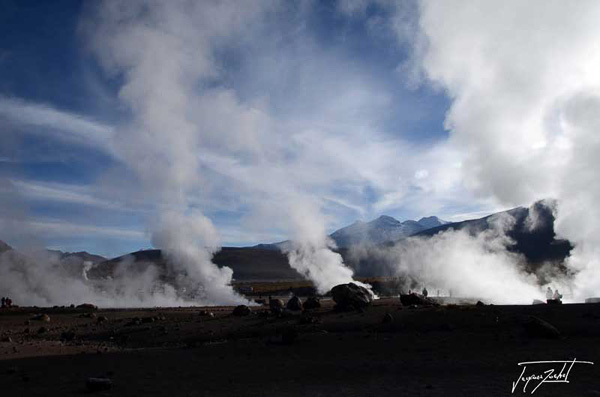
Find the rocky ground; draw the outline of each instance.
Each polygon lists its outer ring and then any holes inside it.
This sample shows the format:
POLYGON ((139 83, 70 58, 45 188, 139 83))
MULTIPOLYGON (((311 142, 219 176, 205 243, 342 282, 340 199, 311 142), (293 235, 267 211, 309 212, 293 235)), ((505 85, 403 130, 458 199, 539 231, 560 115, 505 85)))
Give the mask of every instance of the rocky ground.
MULTIPOLYGON (((87 310, 72 308, 17 308, 0 311, 0 396, 63 396, 89 394, 112 396, 403 396, 502 396, 509 395, 522 370, 518 362, 548 360, 586 360, 596 365, 576 364, 569 374, 568 383, 543 383, 534 393, 539 396, 600 396, 600 304, 515 306, 452 305, 432 307, 402 306, 398 298, 380 299, 362 311, 337 312, 329 300, 318 309, 270 314, 267 307, 254 307, 248 316, 233 316, 231 307, 195 308, 169 308, 134 310, 87 310), (99 383, 85 384, 91 378, 100 378, 99 383)), ((550 366, 529 367, 528 373, 544 373, 550 366)), ((532 380, 525 391, 529 394, 540 381, 532 380)), ((513 394, 524 394, 522 381, 513 394)))

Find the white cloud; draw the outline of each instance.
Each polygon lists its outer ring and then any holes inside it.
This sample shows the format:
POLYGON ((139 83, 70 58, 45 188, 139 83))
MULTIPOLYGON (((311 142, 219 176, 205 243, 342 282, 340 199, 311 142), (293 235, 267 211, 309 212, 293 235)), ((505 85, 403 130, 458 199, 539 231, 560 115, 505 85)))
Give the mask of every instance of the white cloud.
POLYGON ((117 226, 100 226, 92 224, 83 224, 68 222, 63 220, 39 217, 34 221, 24 221, 22 226, 32 233, 36 233, 36 235, 54 239, 61 238, 86 237, 97 238, 103 238, 105 237, 137 241, 142 240, 146 240, 148 236, 145 232, 138 229, 124 228, 117 226))
POLYGON ((465 156, 462 168, 466 184, 483 196, 495 198, 505 205, 515 205, 549 197, 559 199, 557 232, 577 244, 569 263, 581 272, 575 283, 578 299, 597 292, 600 287, 599 268, 600 224, 597 204, 600 200, 596 171, 600 166, 597 154, 600 149, 598 137, 600 105, 600 3, 593 1, 564 2, 560 1, 477 1, 455 3, 438 1, 422 2, 420 24, 426 43, 420 58, 423 69, 430 81, 444 88, 453 101, 445 122, 451 130, 451 144, 465 156))
MULTIPOLYGON (((123 210, 128 208, 123 207, 123 203, 98 197, 98 193, 93 186, 76 185, 51 182, 40 182, 20 180, 12 180, 10 181, 19 193, 26 199, 32 199, 40 201, 52 201, 69 204, 82 205, 111 210, 123 210)), ((140 210, 138 209, 128 209, 129 210, 140 210)))
POLYGON ((111 152, 110 142, 114 133, 113 127, 77 114, 60 110, 48 105, 26 101, 21 99, 5 97, 0 97, 0 116, 14 124, 27 127, 26 131, 30 133, 47 135, 60 140, 87 146, 100 150, 111 152))

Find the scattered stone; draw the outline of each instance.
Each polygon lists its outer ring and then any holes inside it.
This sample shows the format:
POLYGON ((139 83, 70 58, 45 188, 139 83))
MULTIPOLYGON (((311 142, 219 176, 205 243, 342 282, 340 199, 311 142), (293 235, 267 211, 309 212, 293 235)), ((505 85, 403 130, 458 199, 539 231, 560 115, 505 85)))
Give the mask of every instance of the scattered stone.
POLYGON ((12 343, 13 341, 11 337, 7 336, 2 338, 2 342, 12 343))
POLYGON ((296 296, 293 296, 293 297, 289 299, 287 304, 286 307, 288 310, 295 311, 299 311, 303 310, 303 306, 302 302, 300 298, 296 296))
POLYGON ((382 323, 389 323, 393 322, 394 318, 393 317, 390 313, 386 313, 383 318, 382 321, 382 323))
POLYGON ((400 299, 402 305, 407 306, 439 306, 436 302, 429 298, 420 295, 414 294, 405 294, 407 295, 401 294, 400 299))
POLYGON ((141 325, 142 322, 140 318, 138 317, 136 317, 132 319, 127 323, 126 322, 125 326, 132 326, 141 325))
POLYGON ((152 323, 156 321, 154 317, 145 317, 141 319, 141 322, 145 324, 146 323, 152 323))
POLYGON ((98 310, 98 307, 95 305, 88 303, 84 303, 77 306, 78 309, 88 310, 92 310, 93 311, 98 310))
POLYGON ((251 310, 248 306, 244 305, 239 305, 235 307, 232 313, 235 316, 246 316, 250 315, 252 311, 251 310))
POLYGON ((108 322, 108 318, 105 316, 99 316, 97 319, 97 323, 100 324, 106 322, 108 322))
POLYGON ((525 330, 530 337, 548 338, 553 339, 557 339, 561 338, 561 333, 556 327, 549 323, 537 317, 533 316, 528 316, 523 319, 522 324, 525 330))
POLYGON ((98 316, 94 313, 83 313, 78 316, 80 318, 92 318, 92 319, 97 317, 98 316))
POLYGON ((307 310, 316 309, 321 307, 320 299, 317 297, 309 297, 304 303, 303 305, 305 310, 307 310))
POLYGON ((348 309, 359 309, 368 306, 372 303, 373 297, 370 291, 363 287, 353 283, 346 284, 341 284, 332 288, 331 293, 333 299, 336 303, 336 307, 343 310, 348 309))
POLYGON ((86 381, 86 389, 92 392, 108 390, 112 388, 112 382, 110 379, 106 378, 88 378, 86 381))
POLYGON ((38 334, 42 334, 48 332, 48 328, 44 327, 40 327, 37 332, 38 334))
POLYGON ((38 314, 34 316, 30 319, 32 320, 46 322, 50 322, 50 317, 46 314, 38 314))
POLYGON ((279 314, 284 310, 285 306, 284 302, 280 299, 270 299, 269 302, 269 307, 272 313, 275 314, 279 314))
POLYGON ((313 316, 305 314, 304 316, 303 314, 300 318, 299 324, 315 324, 319 323, 319 319, 313 316))
POLYGON ((28 326, 31 325, 31 320, 26 320, 24 323, 24 325, 28 326))

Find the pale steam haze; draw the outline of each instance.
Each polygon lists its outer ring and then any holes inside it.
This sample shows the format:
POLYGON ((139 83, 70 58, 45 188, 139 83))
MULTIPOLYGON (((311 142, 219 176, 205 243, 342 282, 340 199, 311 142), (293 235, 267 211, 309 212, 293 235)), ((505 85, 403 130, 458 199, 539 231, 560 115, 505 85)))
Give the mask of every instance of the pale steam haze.
MULTIPOLYGON (((600 3, 593 1, 333 1, 88 1, 63 12, 53 43, 24 29, 22 33, 41 50, 33 55, 11 35, 0 41, 0 189, 0 239, 16 249, 0 254, 0 294, 27 306, 91 302, 103 306, 233 305, 249 302, 231 287, 237 276, 231 266, 217 266, 213 257, 223 247, 278 243, 293 268, 323 295, 337 284, 360 281, 329 234, 342 227, 388 214, 402 221, 435 215, 450 222, 478 218, 519 206, 530 208, 526 222, 531 232, 541 227, 533 203, 544 199, 554 213, 556 234, 574 245, 562 274, 548 261, 533 275, 510 233, 517 221, 508 213, 489 217, 484 231, 448 230, 428 238, 412 236, 395 244, 351 248, 352 256, 377 258, 383 276, 401 277, 443 293, 501 303, 527 304, 544 297, 545 287, 560 288, 567 301, 580 301, 600 291, 600 186, 598 179, 600 140, 600 3), (130 256, 109 276, 94 279, 96 264, 69 265, 43 248, 98 253, 110 259, 142 249, 160 249, 166 264, 136 263, 130 256)), ((46 20, 43 11, 26 17, 38 24, 46 20)))
POLYGON ((597 72, 600 67, 600 4, 593 1, 566 3, 558 1, 528 2, 510 1, 501 3, 476 1, 464 3, 458 9, 449 2, 425 2, 421 4, 420 26, 423 37, 416 64, 420 65, 427 79, 443 88, 453 100, 445 122, 451 133, 448 144, 461 149, 465 156, 463 166, 464 179, 472 190, 483 196, 491 196, 508 205, 520 204, 548 197, 558 199, 556 230, 558 234, 576 244, 567 265, 579 271, 573 286, 574 297, 580 299, 595 294, 600 287, 598 254, 600 225, 597 204, 600 200, 600 192, 597 181, 600 116, 600 77, 597 72))

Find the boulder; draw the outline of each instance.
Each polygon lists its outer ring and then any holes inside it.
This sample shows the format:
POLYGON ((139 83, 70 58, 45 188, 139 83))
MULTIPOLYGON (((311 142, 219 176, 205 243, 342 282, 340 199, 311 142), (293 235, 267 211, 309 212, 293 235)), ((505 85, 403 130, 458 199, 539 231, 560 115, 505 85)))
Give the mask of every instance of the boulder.
POLYGON ((247 316, 251 314, 251 310, 248 306, 244 305, 239 305, 235 307, 232 313, 235 316, 247 316))
POLYGON ((383 318, 382 321, 382 323, 392 323, 394 319, 393 320, 393 316, 389 313, 386 313, 383 318))
POLYGON ((363 287, 353 283, 346 284, 341 284, 332 288, 331 293, 333 299, 336 303, 336 307, 340 309, 359 309, 368 306, 372 303, 373 297, 372 293, 370 291, 363 287))
POLYGON ((305 310, 309 310, 319 308, 321 307, 320 299, 317 297, 310 297, 304 302, 303 306, 305 310))
POLYGON ((406 306, 410 306, 414 305, 419 306, 437 306, 437 303, 431 299, 420 295, 414 294, 407 294, 405 295, 401 295, 400 298, 402 305, 406 306))
POLYGON ((272 313, 277 314, 281 313, 285 307, 285 306, 284 302, 280 299, 269 299, 269 307, 272 313))
POLYGON ((77 306, 77 309, 89 310, 94 311, 92 310, 97 310, 98 308, 97 306, 89 303, 84 303, 77 306))
POLYGON ((541 305, 546 304, 546 303, 538 299, 534 299, 532 303, 534 305, 541 305))
POLYGON ((97 318, 97 323, 100 324, 108 321, 108 318, 105 316, 100 316, 98 317, 97 318))
POLYGON ((300 298, 296 296, 292 296, 294 297, 290 298, 286 306, 287 309, 293 311, 299 311, 303 310, 303 306, 302 302, 300 298))
POLYGON ((212 312, 205 310, 201 310, 199 314, 200 316, 204 316, 212 318, 216 317, 214 316, 216 315, 212 312))
POLYGON ((479 300, 476 302, 476 306, 481 306, 479 307, 484 306, 485 306, 485 302, 484 304, 483 302, 479 300))
POLYGON ((38 314, 34 316, 33 315, 32 320, 33 320, 45 322, 50 322, 50 317, 46 314, 38 314))

